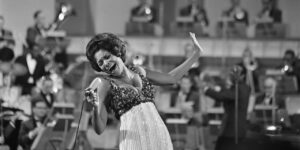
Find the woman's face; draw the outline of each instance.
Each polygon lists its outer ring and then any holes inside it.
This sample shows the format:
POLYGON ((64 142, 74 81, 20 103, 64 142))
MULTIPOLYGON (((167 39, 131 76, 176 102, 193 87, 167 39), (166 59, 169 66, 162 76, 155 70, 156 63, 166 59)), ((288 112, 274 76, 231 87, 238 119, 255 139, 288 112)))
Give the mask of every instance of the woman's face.
POLYGON ((123 70, 125 66, 121 58, 116 56, 109 52, 105 50, 102 49, 95 53, 95 59, 98 65, 102 71, 108 74, 115 76, 120 76, 123 71, 123 70))

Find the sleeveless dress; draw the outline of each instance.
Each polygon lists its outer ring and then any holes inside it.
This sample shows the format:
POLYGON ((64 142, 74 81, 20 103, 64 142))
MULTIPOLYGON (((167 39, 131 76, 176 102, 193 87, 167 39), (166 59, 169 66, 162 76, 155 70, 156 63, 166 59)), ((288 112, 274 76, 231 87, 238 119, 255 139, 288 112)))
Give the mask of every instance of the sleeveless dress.
POLYGON ((135 70, 132 66, 130 69, 141 77, 142 81, 142 89, 138 91, 132 88, 128 87, 121 86, 115 83, 113 79, 106 78, 110 83, 112 88, 108 95, 107 101, 105 103, 106 107, 114 112, 117 119, 119 119, 121 124, 120 127, 120 138, 119 149, 122 150, 173 150, 173 146, 170 137, 169 133, 156 108, 154 104, 154 89, 153 85, 149 82, 147 78, 135 70))

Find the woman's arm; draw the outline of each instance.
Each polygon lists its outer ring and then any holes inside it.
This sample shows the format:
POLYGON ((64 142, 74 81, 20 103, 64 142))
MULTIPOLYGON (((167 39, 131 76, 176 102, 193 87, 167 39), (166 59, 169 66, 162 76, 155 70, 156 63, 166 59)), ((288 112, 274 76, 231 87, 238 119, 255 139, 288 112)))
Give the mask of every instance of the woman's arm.
POLYGON ((181 79, 183 75, 185 75, 190 68, 198 59, 200 55, 200 52, 203 52, 203 50, 196 38, 194 33, 190 33, 190 37, 191 37, 195 46, 195 50, 194 53, 181 64, 172 70, 167 74, 166 73, 162 73, 146 69, 146 75, 148 79, 152 82, 157 85, 167 85, 174 84, 179 80, 181 79))
POLYGON ((93 109, 92 116, 92 122, 95 132, 100 135, 104 130, 106 126, 107 120, 107 113, 108 115, 106 108, 104 104, 107 94, 110 89, 110 85, 108 81, 100 78, 95 78, 88 88, 85 93, 86 94, 87 102, 92 105, 93 109))

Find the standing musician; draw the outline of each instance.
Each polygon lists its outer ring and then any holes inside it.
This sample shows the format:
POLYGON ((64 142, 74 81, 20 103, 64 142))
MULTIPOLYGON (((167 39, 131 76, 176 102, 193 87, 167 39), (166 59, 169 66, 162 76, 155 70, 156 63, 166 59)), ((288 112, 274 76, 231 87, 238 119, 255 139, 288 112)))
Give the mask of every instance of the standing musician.
POLYGON ((242 57, 242 61, 237 65, 241 66, 242 72, 241 72, 245 78, 244 78, 247 85, 249 85, 251 89, 251 93, 253 94, 258 91, 258 74, 257 70, 258 66, 258 62, 257 61, 253 55, 252 51, 247 47, 243 52, 242 57))
POLYGON ((235 138, 237 138, 239 143, 243 143, 242 142, 246 136, 247 112, 248 102, 250 94, 250 87, 246 85, 243 79, 243 76, 236 74, 241 74, 236 70, 241 70, 240 66, 235 66, 231 71, 225 78, 226 82, 226 86, 224 87, 215 86, 205 83, 204 84, 204 93, 208 96, 214 99, 214 100, 222 102, 225 111, 224 116, 222 121, 222 125, 220 135, 217 140, 215 150, 241 150, 240 144, 237 144, 235 138), (237 112, 235 107, 236 101, 238 105, 237 108, 237 112), (236 91, 239 94, 236 97, 236 91), (239 122, 236 127, 236 121, 239 122), (238 114, 236 119, 236 113, 238 114))

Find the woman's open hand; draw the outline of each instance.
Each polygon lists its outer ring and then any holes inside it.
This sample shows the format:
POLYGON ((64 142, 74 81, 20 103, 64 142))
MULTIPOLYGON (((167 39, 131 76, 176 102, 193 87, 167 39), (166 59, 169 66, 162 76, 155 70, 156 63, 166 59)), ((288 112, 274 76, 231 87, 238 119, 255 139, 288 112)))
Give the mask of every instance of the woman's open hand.
POLYGON ((203 49, 198 42, 198 39, 197 41, 195 33, 189 32, 190 36, 192 39, 197 51, 195 51, 200 53, 204 51, 203 49))

